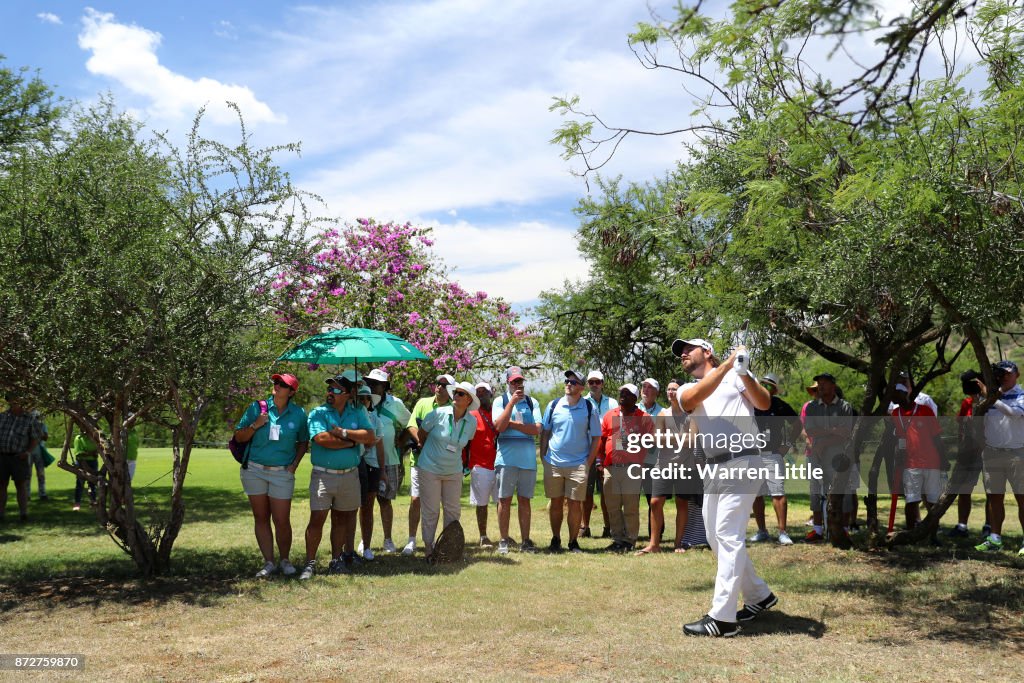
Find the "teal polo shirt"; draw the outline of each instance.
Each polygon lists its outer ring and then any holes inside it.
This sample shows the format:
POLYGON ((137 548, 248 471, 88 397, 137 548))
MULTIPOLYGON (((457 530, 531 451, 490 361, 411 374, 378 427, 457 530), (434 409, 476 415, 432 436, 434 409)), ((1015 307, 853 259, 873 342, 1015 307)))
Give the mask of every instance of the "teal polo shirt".
POLYGON ((604 415, 610 410, 618 407, 618 403, 616 399, 610 397, 606 394, 602 395, 600 402, 596 401, 589 392, 584 398, 595 408, 599 415, 599 419, 603 419, 604 415))
MULTIPOLYGON (((249 452, 249 460, 260 465, 272 467, 289 466, 295 459, 297 443, 310 441, 306 412, 291 400, 280 414, 271 396, 267 400, 269 422, 254 432, 249 452), (276 441, 270 441, 270 425, 278 425, 280 429, 280 438, 276 441)), ((258 401, 254 401, 246 410, 235 427, 236 431, 250 425, 258 419, 261 411, 258 401)))
POLYGON ((418 468, 442 476, 462 473, 462 456, 463 450, 475 433, 477 426, 477 419, 469 410, 457 423, 454 418, 454 408, 450 405, 437 408, 425 416, 420 428, 428 432, 427 437, 418 460, 418 468))
POLYGON ((336 427, 350 430, 363 429, 374 431, 374 426, 364 408, 348 401, 342 414, 339 415, 333 406, 325 404, 316 408, 310 412, 308 420, 308 432, 312 442, 310 449, 312 465, 329 469, 346 469, 357 467, 361 458, 362 446, 358 445, 342 449, 329 449, 315 442, 314 437, 318 434, 329 431, 336 427))

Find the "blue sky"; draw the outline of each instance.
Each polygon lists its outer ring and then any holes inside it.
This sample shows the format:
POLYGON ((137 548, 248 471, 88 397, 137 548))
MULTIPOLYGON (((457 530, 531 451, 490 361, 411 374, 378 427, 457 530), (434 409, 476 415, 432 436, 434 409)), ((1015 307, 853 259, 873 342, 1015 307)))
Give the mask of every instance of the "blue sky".
MULTIPOLYGON (((636 21, 651 20, 648 5, 640 1, 582 0, 577 2, 428 0, 417 2, 345 2, 293 5, 271 2, 189 2, 108 2, 91 5, 69 2, 0 3, 0 34, 7 67, 32 66, 66 98, 88 101, 107 91, 152 128, 182 135, 199 106, 208 105, 208 132, 230 142, 235 129, 222 101, 236 101, 260 144, 302 141, 302 158, 285 160, 299 187, 324 196, 330 216, 409 220, 434 226, 437 250, 468 289, 481 289, 526 306, 542 291, 588 273, 575 248, 573 207, 587 188, 548 142, 561 118, 547 110, 553 96, 576 93, 610 121, 656 129, 674 127, 693 109, 689 99, 670 78, 643 70, 625 42, 636 21)), ((621 149, 606 172, 641 181, 662 173, 683 153, 680 139, 635 139, 621 149)), ((660 3, 670 17, 670 3, 660 3)))

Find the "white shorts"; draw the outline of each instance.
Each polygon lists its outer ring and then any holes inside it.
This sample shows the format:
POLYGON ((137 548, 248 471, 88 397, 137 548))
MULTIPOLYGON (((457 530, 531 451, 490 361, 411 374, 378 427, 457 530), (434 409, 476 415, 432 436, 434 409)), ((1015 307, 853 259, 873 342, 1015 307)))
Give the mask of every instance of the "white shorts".
POLYGON ((420 498, 419 481, 419 468, 415 466, 410 466, 410 497, 415 498, 420 498))
POLYGON ((497 503, 498 499, 498 491, 497 476, 495 470, 478 466, 474 466, 471 471, 470 478, 470 505, 475 506, 487 506, 491 502, 497 503))
POLYGON ((936 503, 941 495, 945 488, 947 479, 945 471, 937 469, 907 468, 903 474, 904 493, 906 503, 914 503, 922 501, 922 493, 925 500, 930 503, 936 503))

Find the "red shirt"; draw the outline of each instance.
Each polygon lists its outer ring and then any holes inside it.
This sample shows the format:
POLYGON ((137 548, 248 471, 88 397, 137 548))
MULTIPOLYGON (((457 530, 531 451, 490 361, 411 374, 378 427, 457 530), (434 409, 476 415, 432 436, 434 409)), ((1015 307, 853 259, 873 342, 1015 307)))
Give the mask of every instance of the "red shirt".
POLYGON ((493 470, 496 457, 496 433, 490 411, 484 410, 475 410, 470 413, 477 418, 477 430, 467 446, 469 455, 467 467, 472 468, 478 466, 486 469, 493 470))
POLYGON ((907 457, 906 468, 934 469, 940 469, 940 458, 934 439, 942 433, 939 421, 930 407, 915 403, 910 409, 904 409, 897 406, 891 413, 897 437, 906 440, 906 449, 907 457))
MULTIPOLYGON (((632 453, 622 449, 623 445, 630 449, 631 435, 654 434, 654 422, 643 410, 637 407, 632 415, 627 415, 623 421, 621 407, 616 407, 606 413, 602 421, 602 446, 604 454, 603 462, 604 466, 636 464, 642 464, 646 456, 646 449, 640 446, 638 440, 632 450, 639 452, 632 453), (620 429, 625 433, 620 436, 620 429)), ((631 438, 638 439, 638 435, 631 438)))
POLYGON ((966 396, 962 401, 958 417, 967 417, 973 415, 973 408, 974 396, 966 396))

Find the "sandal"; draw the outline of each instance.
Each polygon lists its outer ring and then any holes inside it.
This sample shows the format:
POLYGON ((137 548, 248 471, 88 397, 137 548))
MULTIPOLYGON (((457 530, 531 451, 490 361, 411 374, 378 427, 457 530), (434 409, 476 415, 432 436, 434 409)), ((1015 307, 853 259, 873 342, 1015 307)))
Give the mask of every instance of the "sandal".
POLYGON ((634 556, 641 556, 655 553, 660 552, 660 547, 644 547, 634 553, 634 556))

